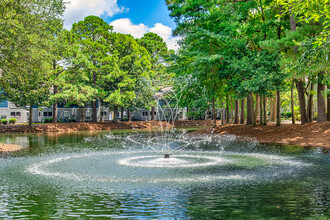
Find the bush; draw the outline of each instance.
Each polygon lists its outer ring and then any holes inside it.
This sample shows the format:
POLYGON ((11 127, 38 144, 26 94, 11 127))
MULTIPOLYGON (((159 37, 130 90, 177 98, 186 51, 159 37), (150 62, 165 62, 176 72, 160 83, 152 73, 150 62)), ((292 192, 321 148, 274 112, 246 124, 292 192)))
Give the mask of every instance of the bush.
POLYGON ((53 121, 53 119, 51 118, 46 118, 45 120, 44 118, 44 123, 52 123, 53 121))
POLYGON ((9 122, 5 119, 1 119, 1 124, 7 124, 9 122))
POLYGON ((187 117, 192 119, 194 120, 203 119, 203 117, 205 114, 203 112, 199 111, 191 111, 187 113, 187 117))
POLYGON ((73 118, 74 119, 69 119, 69 122, 77 122, 77 120, 73 118))
POLYGON ((126 117, 124 117, 120 120, 123 121, 128 121, 128 118, 126 117))
POLYGON ((9 120, 9 124, 15 124, 17 121, 17 119, 15 118, 10 118, 9 120))
POLYGON ((282 116, 286 118, 291 118, 292 116, 292 112, 282 112, 281 115, 282 116))

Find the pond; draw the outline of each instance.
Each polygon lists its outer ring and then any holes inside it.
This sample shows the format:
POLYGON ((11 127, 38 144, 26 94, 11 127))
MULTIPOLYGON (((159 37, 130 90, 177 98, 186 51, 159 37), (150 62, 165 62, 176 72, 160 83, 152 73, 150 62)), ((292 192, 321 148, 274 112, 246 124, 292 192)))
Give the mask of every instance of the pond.
POLYGON ((261 145, 252 140, 243 140, 234 136, 195 136, 186 131, 179 131, 175 134, 163 135, 158 131, 105 131, 100 132, 91 132, 0 135, 0 142, 18 144, 25 148, 20 152, 2 153, 0 157, 0 218, 48 219, 53 218, 81 218, 85 219, 96 218, 163 219, 313 219, 326 219, 330 218, 329 205, 330 197, 329 193, 330 165, 329 151, 291 146, 279 146, 261 145), (169 158, 164 158, 164 154, 170 154, 169 158))

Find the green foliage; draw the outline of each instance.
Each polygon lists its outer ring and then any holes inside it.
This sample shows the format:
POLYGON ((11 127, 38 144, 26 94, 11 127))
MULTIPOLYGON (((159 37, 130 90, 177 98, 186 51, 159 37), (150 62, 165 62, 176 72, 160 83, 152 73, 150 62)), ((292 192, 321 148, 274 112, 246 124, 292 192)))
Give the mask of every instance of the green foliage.
POLYGON ((25 107, 29 105, 40 105, 48 100, 51 83, 50 80, 50 64, 49 59, 51 56, 49 52, 52 37, 57 31, 61 29, 62 22, 61 17, 64 10, 64 2, 61 0, 44 0, 46 1, 28 0, 15 1, 13 0, 5 0, 0 2, 0 67, 2 70, 0 81, 0 91, 3 91, 7 99, 15 103, 16 106, 25 107))
POLYGON ((5 119, 1 119, 1 124, 7 125, 6 124, 9 122, 5 119))
POLYGON ((9 120, 9 124, 15 124, 17 121, 17 119, 15 118, 10 118, 9 120))
POLYGON ((44 121, 44 123, 52 123, 53 119, 51 118, 45 118, 44 121))
POLYGON ((200 110, 196 111, 191 111, 187 113, 187 117, 193 120, 195 120, 204 119, 205 115, 205 111, 201 111, 200 110))
POLYGON ((271 51, 261 46, 264 41, 270 39, 277 38, 278 19, 276 17, 277 9, 273 7, 270 1, 256 1, 230 2, 223 0, 214 1, 198 0, 193 1, 174 0, 166 2, 178 26, 174 33, 183 37, 179 54, 174 58, 175 62, 170 69, 178 76, 178 88, 185 84, 182 106, 196 106, 201 107, 201 102, 206 108, 214 97, 219 108, 228 94, 236 99, 241 98, 252 92, 261 94, 270 95, 274 90, 283 89, 283 81, 286 75, 281 72, 279 64, 279 51, 271 51))
POLYGON ((315 44, 320 45, 329 40, 328 38, 330 33, 330 5, 328 0, 303 0, 305 1, 297 0, 277 0, 277 3, 282 6, 284 11, 283 16, 288 14, 292 14, 297 17, 299 22, 310 24, 311 23, 318 23, 322 24, 322 31, 315 42, 315 44))

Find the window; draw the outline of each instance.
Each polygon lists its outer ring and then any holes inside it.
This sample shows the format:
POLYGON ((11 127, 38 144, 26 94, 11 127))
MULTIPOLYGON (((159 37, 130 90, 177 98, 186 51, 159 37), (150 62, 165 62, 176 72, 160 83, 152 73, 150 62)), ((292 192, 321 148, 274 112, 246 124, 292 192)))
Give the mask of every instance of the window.
POLYGON ((41 112, 39 112, 38 116, 39 114, 39 118, 41 116, 41 112))
POLYGON ((143 114, 142 112, 143 116, 148 116, 148 112, 143 112, 143 114))
POLYGON ((11 117, 21 117, 21 112, 11 112, 11 117))
POLYGON ((107 112, 102 111, 101 114, 102 116, 106 116, 107 114, 107 112))
POLYGON ((43 116, 46 117, 52 117, 52 112, 43 112, 43 116))
POLYGON ((7 117, 8 116, 4 114, 0 116, 2 117, 0 119, 6 119, 7 117))

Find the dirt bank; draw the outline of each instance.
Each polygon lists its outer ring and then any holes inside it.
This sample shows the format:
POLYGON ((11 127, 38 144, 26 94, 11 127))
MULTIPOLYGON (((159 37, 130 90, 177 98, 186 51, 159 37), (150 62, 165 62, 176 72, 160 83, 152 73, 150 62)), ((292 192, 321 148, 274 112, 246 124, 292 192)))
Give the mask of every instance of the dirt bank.
MULTIPOLYGON (((231 134, 244 137, 249 137, 257 139, 261 143, 273 143, 290 145, 309 146, 315 146, 330 149, 330 122, 320 123, 309 123, 305 125, 300 125, 284 124, 278 127, 274 125, 261 126, 239 125, 220 125, 220 121, 217 121, 217 127, 214 134, 231 134)), ((159 121, 151 121, 147 122, 114 122, 92 123, 69 123, 47 124, 36 124, 31 128, 26 125, 0 125, 0 133, 20 133, 43 132, 63 132, 86 131, 108 130, 121 129, 157 129, 161 127, 159 121)), ((175 121, 175 127, 198 127, 202 129, 194 133, 203 134, 211 133, 212 129, 211 128, 213 122, 210 120, 200 120, 196 121, 175 121)), ((172 126, 162 122, 163 127, 172 126)), ((15 148, 7 146, 6 149, 15 148)), ((0 146, 0 152, 4 148, 0 146)))
POLYGON ((22 149, 23 148, 17 145, 7 144, 0 143, 0 152, 6 152, 17 151, 22 149))
MULTIPOLYGON (((289 145, 308 146, 312 146, 321 147, 325 148, 330 149, 330 122, 323 123, 309 123, 305 125, 300 125, 284 124, 280 126, 271 125, 263 126, 237 125, 220 125, 216 128, 215 133, 220 135, 225 134, 231 134, 239 136, 255 138, 261 143, 273 143, 289 145)), ((207 133, 211 133, 212 129, 210 128, 205 128, 195 132, 200 134, 207 133)))
MULTIPOLYGON (((120 122, 110 122, 94 123, 88 122, 90 123, 79 123, 81 122, 73 123, 41 124, 34 124, 31 128, 27 125, 0 125, 0 133, 25 133, 48 132, 61 132, 84 131, 104 130, 125 129, 155 129, 161 126, 160 122, 156 121, 142 122, 141 121, 135 122, 124 122, 118 121, 120 122)), ((163 126, 166 126, 166 123, 163 122, 163 126)))

